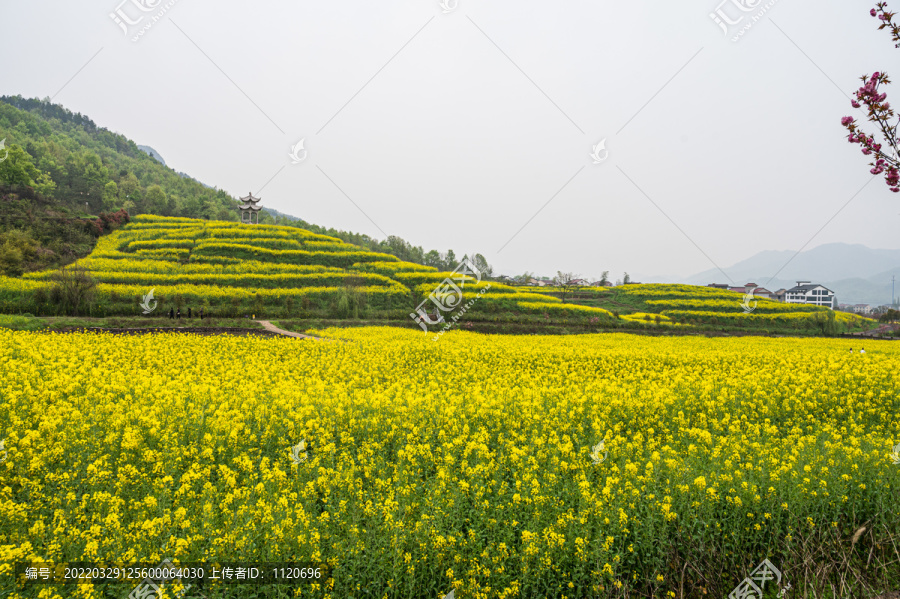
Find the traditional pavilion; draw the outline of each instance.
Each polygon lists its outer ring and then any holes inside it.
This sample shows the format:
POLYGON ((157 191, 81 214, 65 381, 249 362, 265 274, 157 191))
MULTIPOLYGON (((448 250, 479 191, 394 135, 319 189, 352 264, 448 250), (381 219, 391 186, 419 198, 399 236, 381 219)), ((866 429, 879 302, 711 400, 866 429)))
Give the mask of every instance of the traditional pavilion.
POLYGON ((241 204, 239 208, 241 212, 241 223, 248 224, 258 224, 259 213, 263 208, 257 204, 260 202, 260 198, 255 198, 250 192, 247 197, 240 197, 241 204), (253 218, 254 213, 256 216, 256 222, 254 223, 253 218))

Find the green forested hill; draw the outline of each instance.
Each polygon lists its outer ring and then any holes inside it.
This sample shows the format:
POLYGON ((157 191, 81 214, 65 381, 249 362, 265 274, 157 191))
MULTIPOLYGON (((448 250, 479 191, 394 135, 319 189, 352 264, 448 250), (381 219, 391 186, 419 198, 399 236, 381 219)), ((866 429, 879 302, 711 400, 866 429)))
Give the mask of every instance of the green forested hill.
MULTIPOLYGON (((131 216, 142 214, 230 221, 238 220, 237 200, 225 191, 207 187, 195 180, 182 175, 143 152, 132 140, 96 125, 90 118, 45 100, 23 98, 19 96, 1 96, 0 101, 0 139, 5 147, 0 149, 0 275, 15 276, 19 272, 54 266, 85 256, 94 244, 96 228, 87 221, 98 222, 99 215, 124 210, 131 216)), ((301 220, 278 219, 278 224, 297 227, 340 239, 375 252, 392 254, 402 260, 448 270, 456 265, 458 258, 454 252, 427 251, 393 235, 384 240, 377 240, 366 235, 323 227, 301 220)), ((471 253, 483 272, 490 274, 490 268, 483 256, 471 253)), ((271 214, 262 213, 260 223, 267 224, 276 222, 271 214)))
POLYGON ((124 208, 131 214, 151 213, 160 215, 235 220, 235 200, 225 191, 207 188, 198 182, 181 176, 137 148, 133 141, 98 126, 89 118, 48 102, 17 97, 0 97, 0 139, 5 139, 9 157, 0 164, 0 183, 29 186, 44 195, 71 209, 85 210, 90 214, 115 211, 124 208))

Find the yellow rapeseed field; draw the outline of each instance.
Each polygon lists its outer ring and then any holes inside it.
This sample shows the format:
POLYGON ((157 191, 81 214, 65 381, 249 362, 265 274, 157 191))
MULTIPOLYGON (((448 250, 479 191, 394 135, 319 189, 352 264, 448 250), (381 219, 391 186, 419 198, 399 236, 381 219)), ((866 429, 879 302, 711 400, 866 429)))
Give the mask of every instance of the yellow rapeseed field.
MULTIPOLYGON (((275 589, 267 596, 362 597, 442 597, 453 588, 457 597, 625 597, 726 592, 766 557, 788 575, 799 546, 823 529, 850 535, 863 523, 900 529, 900 469, 889 456, 900 439, 900 343, 861 343, 855 340, 768 338, 653 338, 619 334, 572 336, 486 336, 451 330, 437 342, 419 331, 367 328, 318 332, 334 341, 170 334, 131 335, 0 332, 0 437, 5 441, 0 468, 0 577, 7 579, 15 562, 208 560, 311 561, 329 565, 331 577, 321 584, 275 589), (687 557, 712 568, 698 573, 680 566, 687 557)), ((125 597, 129 589, 80 587, 35 587, 9 592, 9 597, 125 597)))

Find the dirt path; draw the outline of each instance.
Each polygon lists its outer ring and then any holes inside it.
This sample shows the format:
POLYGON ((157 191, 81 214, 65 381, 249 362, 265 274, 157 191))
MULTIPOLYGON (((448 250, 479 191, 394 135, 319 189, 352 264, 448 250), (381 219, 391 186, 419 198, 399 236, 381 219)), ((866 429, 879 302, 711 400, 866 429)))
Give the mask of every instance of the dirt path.
POLYGON ((846 333, 842 336, 863 337, 877 339, 884 339, 895 340, 898 338, 891 336, 897 325, 889 324, 884 324, 875 329, 862 332, 846 333))
POLYGON ((258 329, 254 329, 230 327, 155 327, 133 328, 72 327, 49 329, 53 333, 62 333, 100 332, 121 335, 141 335, 157 333, 186 333, 200 335, 220 335, 225 334, 237 336, 253 336, 267 338, 275 338, 279 333, 258 329))
POLYGON ((322 340, 321 338, 285 330, 277 327, 267 320, 258 320, 254 321, 262 325, 265 330, 274 333, 286 336, 318 340, 322 340))

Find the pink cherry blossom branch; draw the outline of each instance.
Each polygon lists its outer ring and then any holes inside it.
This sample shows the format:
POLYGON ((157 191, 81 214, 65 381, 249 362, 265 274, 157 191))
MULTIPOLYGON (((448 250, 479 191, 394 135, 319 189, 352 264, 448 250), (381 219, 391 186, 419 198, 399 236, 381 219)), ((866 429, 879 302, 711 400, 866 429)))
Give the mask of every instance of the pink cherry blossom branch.
POLYGON ((877 18, 883 22, 879 27, 879 30, 890 27, 893 41, 896 42, 895 48, 900 48, 900 26, 893 23, 894 13, 889 12, 886 10, 887 4, 886 2, 880 2, 875 6, 877 7, 870 10, 870 15, 877 18))
MULTIPOLYGON (((862 153, 868 156, 874 154, 875 161, 870 163, 872 175, 884 174, 885 181, 893 193, 900 192, 900 154, 898 154, 898 143, 897 132, 900 121, 891 126, 890 121, 895 115, 890 103, 886 101, 887 94, 879 91, 880 84, 889 85, 890 81, 886 73, 876 72, 869 76, 860 77, 864 84, 856 93, 856 97, 850 104, 858 109, 865 105, 867 109, 867 119, 879 126, 883 138, 892 150, 890 154, 882 151, 883 144, 876 142, 875 137, 861 130, 853 117, 846 116, 841 119, 842 125, 848 129, 848 142, 860 144, 862 153)), ((882 22, 879 30, 890 27, 896 47, 900 47, 900 26, 893 23, 894 14, 886 10, 887 2, 880 2, 870 12, 871 16, 879 18, 882 22)))

